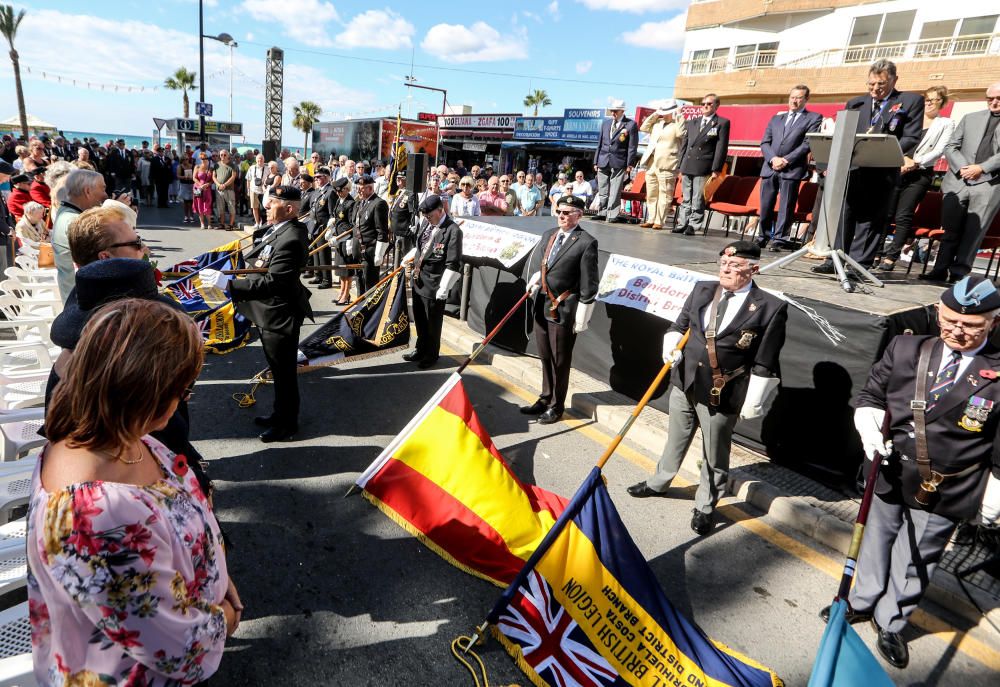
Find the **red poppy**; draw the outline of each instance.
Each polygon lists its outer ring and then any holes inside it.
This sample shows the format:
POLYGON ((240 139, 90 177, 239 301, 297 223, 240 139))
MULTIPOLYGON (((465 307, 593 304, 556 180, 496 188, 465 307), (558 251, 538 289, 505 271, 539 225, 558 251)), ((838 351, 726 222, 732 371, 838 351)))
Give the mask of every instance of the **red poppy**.
POLYGON ((997 371, 992 369, 982 369, 979 373, 982 378, 990 380, 995 380, 998 375, 997 371))
POLYGON ((176 475, 183 478, 187 473, 189 469, 186 457, 182 454, 178 454, 174 456, 173 466, 173 470, 176 475))

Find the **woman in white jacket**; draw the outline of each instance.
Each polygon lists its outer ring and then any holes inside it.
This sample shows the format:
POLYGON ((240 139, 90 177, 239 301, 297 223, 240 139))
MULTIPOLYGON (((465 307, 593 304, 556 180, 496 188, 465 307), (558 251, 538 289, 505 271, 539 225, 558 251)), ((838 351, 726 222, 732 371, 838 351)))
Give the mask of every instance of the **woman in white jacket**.
POLYGON ((946 145, 951 138, 956 124, 949 118, 940 116, 941 109, 948 103, 948 89, 944 86, 932 86, 925 91, 925 106, 922 136, 911 158, 904 156, 904 164, 901 168, 902 176, 896 192, 895 229, 892 245, 886 251, 881 262, 876 269, 884 273, 892 271, 904 248, 913 238, 914 229, 913 224, 915 209, 931 187, 933 181, 935 163, 943 156, 946 145))

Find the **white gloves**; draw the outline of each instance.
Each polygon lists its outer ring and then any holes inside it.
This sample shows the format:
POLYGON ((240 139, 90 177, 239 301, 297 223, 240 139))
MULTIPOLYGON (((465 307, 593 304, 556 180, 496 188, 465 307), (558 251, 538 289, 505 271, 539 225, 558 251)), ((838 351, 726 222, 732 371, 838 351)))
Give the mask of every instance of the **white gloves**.
POLYGON ((403 256, 401 263, 406 263, 406 262, 414 260, 416 256, 417 249, 414 247, 403 256))
POLYGON ((540 289, 540 284, 541 276, 540 272, 535 272, 530 278, 527 283, 526 290, 530 297, 535 297, 540 289))
POLYGON ((662 347, 662 357, 664 364, 669 363, 675 367, 680 361, 682 357, 682 351, 677 349, 677 345, 683 336, 682 332, 668 332, 664 335, 662 347))
POLYGON ((745 420, 759 417, 764 414, 765 408, 769 403, 771 394, 779 387, 780 380, 775 377, 765 377, 751 374, 745 399, 740 412, 740 419, 745 420))
POLYGON ((991 473, 988 478, 987 484, 980 510, 980 517, 983 523, 989 525, 995 525, 1000 517, 1000 480, 991 473))
POLYGON ((874 453, 886 458, 892 452, 892 442, 884 439, 882 433, 882 426, 885 416, 885 410, 872 407, 860 407, 855 410, 854 419, 855 426, 860 436, 866 458, 871 458, 874 453))
POLYGON ((324 233, 324 239, 326 243, 332 242, 336 235, 334 232, 333 228, 328 228, 324 233))
POLYGON ((447 300, 450 289, 459 275, 457 271, 446 269, 442 276, 439 288, 436 294, 436 300, 447 300))
POLYGON ((589 303, 578 303, 575 315, 574 329, 574 333, 578 334, 581 333, 587 329, 589 325, 589 321, 593 313, 595 302, 589 303))
POLYGON ((198 275, 203 286, 207 287, 216 288, 222 291, 227 291, 229 282, 232 280, 232 276, 217 270, 211 269, 203 269, 198 275))
POLYGON ((390 244, 387 242, 376 242, 375 251, 375 265, 381 265, 383 261, 390 244))

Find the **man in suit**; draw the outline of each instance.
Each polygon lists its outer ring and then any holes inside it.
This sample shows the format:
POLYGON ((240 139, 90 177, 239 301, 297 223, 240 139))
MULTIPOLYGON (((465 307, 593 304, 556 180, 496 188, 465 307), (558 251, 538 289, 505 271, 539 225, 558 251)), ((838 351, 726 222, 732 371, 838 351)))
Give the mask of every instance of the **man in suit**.
POLYGON ((131 188, 131 181, 135 171, 134 162, 131 154, 126 147, 124 139, 119 138, 116 142, 116 146, 110 149, 106 158, 105 171, 111 176, 113 188, 108 191, 112 192, 128 192, 131 188))
MULTIPOLYGON (((169 186, 173 178, 172 161, 165 156, 162 145, 156 145, 154 148, 154 154, 151 161, 150 176, 152 182, 156 189, 157 199, 157 208, 168 208, 168 196, 169 186)), ((232 221, 235 222, 235 210, 232 211, 232 221)), ((232 189, 227 189, 230 193, 232 189)))
POLYGON ((647 220, 639 226, 644 228, 661 229, 672 206, 674 189, 679 161, 679 149, 687 132, 677 102, 672 100, 646 118, 639 130, 649 134, 649 142, 639 165, 646 170, 645 182, 646 188, 647 220))
POLYGON ((397 242, 397 249, 405 253, 412 247, 412 227, 418 218, 418 206, 414 194, 406 190, 406 170, 400 170, 396 176, 396 194, 392 199, 389 209, 389 219, 390 233, 393 240, 397 242))
POLYGON ((720 251, 719 280, 698 282, 687 299, 680 315, 663 339, 663 359, 673 363, 669 396, 668 438, 655 475, 628 488, 628 494, 638 498, 663 496, 677 473, 698 427, 702 429, 703 453, 700 481, 696 493, 691 528, 701 536, 711 531, 715 506, 727 483, 733 429, 737 420, 754 418, 763 414, 768 397, 779 385, 779 355, 785 339, 787 303, 755 286, 752 276, 759 271, 760 248, 755 242, 735 241, 720 251), (691 332, 683 353, 677 346, 685 331, 691 332))
POLYGON ((229 291, 237 311, 255 323, 259 329, 264 353, 273 376, 275 395, 273 410, 270 415, 255 418, 255 423, 267 429, 258 437, 265 443, 292 439, 297 430, 300 401, 297 380, 297 358, 300 329, 303 319, 313 315, 309 304, 310 292, 300 279, 300 273, 307 263, 307 228, 297 218, 300 212, 301 192, 297 187, 279 186, 271 191, 266 215, 271 225, 258 244, 245 254, 246 262, 256 268, 266 267, 268 272, 235 279, 216 270, 204 270, 200 273, 203 284, 229 291))
POLYGON ((933 270, 919 277, 935 281, 954 281, 971 272, 976 253, 1000 206, 1000 132, 997 127, 1000 120, 1000 81, 988 87, 986 94, 988 109, 967 114, 961 120, 945 151, 948 169, 942 182, 942 226, 945 231, 933 270))
POLYGON ((788 94, 788 111, 777 113, 769 122, 761 142, 764 163, 761 171, 759 236, 758 243, 763 247, 772 241, 771 250, 777 252, 786 247, 791 239, 790 228, 801 181, 808 176, 807 164, 809 145, 806 134, 818 131, 822 123, 822 115, 806 110, 810 89, 805 85, 797 85, 788 94), (774 209, 776 198, 780 201, 776 223, 774 209))
POLYGON ((604 214, 606 221, 614 223, 625 223, 625 219, 619 216, 622 190, 626 180, 637 158, 638 130, 634 121, 624 115, 625 104, 623 100, 613 100, 608 110, 612 117, 603 121, 594 159, 594 168, 597 173, 599 206, 598 214, 604 214))
MULTIPOLYGON (((847 622, 874 621, 879 652, 890 664, 903 669, 909 662, 908 646, 900 633, 906 628, 958 523, 979 518, 986 524, 996 524, 1000 510, 1000 391, 996 370, 1000 367, 1000 350, 990 341, 999 321, 1000 295, 993 284, 979 275, 965 277, 943 294, 937 306, 939 335, 893 337, 856 401, 855 422, 867 456, 882 461, 861 548, 855 583, 848 598, 847 622), (890 424, 888 434, 882 434, 887 412, 890 424)), ((828 618, 829 606, 820 613, 828 618)))
POLYGON ((578 226, 585 207, 583 199, 566 193, 557 202, 555 211, 558 227, 546 232, 532 253, 529 263, 527 290, 532 296, 532 307, 534 318, 534 337, 542 367, 542 393, 533 405, 521 407, 521 413, 537 416, 540 424, 556 423, 563 416, 576 335, 587 329, 597 295, 599 282, 598 259, 598 241, 578 226))
POLYGON ((379 278, 381 264, 389 246, 388 237, 388 205, 385 200, 374 194, 374 179, 367 174, 358 178, 358 195, 354 208, 353 224, 354 238, 358 246, 358 254, 365 266, 361 275, 362 280, 359 286, 359 293, 363 293, 374 286, 379 278))
MULTIPOLYGON (((844 251, 865 268, 871 267, 881 243, 888 216, 893 189, 899 183, 900 169, 861 167, 851 170, 843 215, 836 238, 835 247, 844 251)), ((924 100, 922 95, 900 92, 894 88, 898 79, 896 65, 889 60, 881 59, 873 63, 869 70, 867 83, 870 94, 851 99, 846 105, 846 109, 860 111, 857 133, 891 134, 897 137, 904 156, 911 157, 920 140, 923 123, 924 100)), ((824 263, 812 268, 813 273, 831 274, 835 272, 832 260, 828 258, 824 263)))
POLYGON ((702 115, 686 122, 687 132, 680 150, 683 198, 673 233, 683 233, 690 236, 703 229, 705 214, 704 188, 707 181, 716 178, 722 172, 728 150, 730 126, 730 121, 716 114, 721 101, 716 94, 708 94, 701 99, 702 115))
POLYGON ((413 318, 417 333, 417 339, 414 350, 404 355, 404 360, 417 363, 420 370, 434 366, 439 356, 440 342, 444 311, 450 289, 460 274, 462 253, 462 231, 448 214, 440 197, 431 194, 420 202, 419 211, 425 221, 416 240, 416 248, 411 275, 413 318))
MULTIPOLYGON (((313 229, 310 235, 310 244, 317 235, 326 231, 338 201, 338 197, 329 181, 331 176, 329 168, 324 166, 316 166, 314 180, 315 188, 311 199, 309 211, 313 225, 313 229)), ((328 270, 317 270, 310 281, 320 289, 327 289, 332 288, 332 271, 328 270)), ((332 266, 332 250, 328 245, 310 258, 312 266, 332 266)))

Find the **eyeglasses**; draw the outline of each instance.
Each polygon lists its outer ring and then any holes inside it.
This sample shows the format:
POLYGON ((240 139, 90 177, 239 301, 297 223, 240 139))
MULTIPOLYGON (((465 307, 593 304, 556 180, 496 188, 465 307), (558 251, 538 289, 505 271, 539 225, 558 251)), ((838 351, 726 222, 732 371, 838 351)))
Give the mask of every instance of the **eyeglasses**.
POLYGON ((744 270, 750 268, 750 263, 746 261, 737 261, 722 259, 718 261, 720 268, 725 269, 727 268, 735 270, 744 270))
POLYGON ((1000 101, 1000 96, 986 96, 986 99, 985 97, 986 102, 1000 101))
POLYGON ((127 247, 131 247, 137 250, 141 250, 145 244, 141 238, 136 238, 138 239, 128 242, 123 242, 111 244, 107 247, 109 249, 114 248, 127 247))
POLYGON ((578 212, 578 210, 557 210, 556 209, 555 214, 560 215, 570 215, 574 214, 578 212))
POLYGON ((988 324, 986 323, 976 326, 972 326, 966 323, 953 322, 942 318, 939 313, 938 318, 938 324, 940 329, 955 332, 961 332, 971 336, 976 336, 981 334, 986 331, 988 324))

